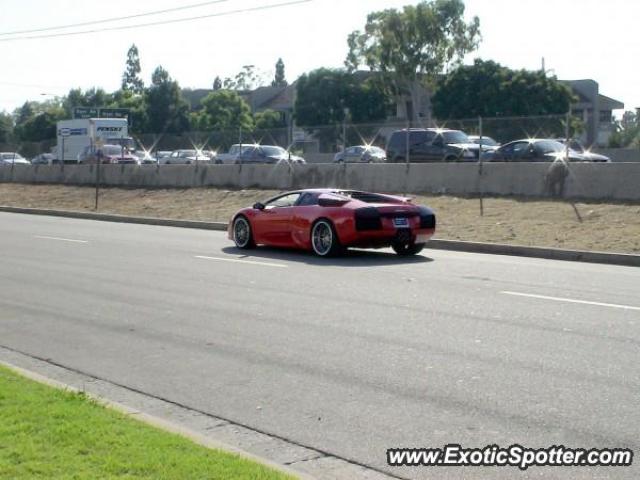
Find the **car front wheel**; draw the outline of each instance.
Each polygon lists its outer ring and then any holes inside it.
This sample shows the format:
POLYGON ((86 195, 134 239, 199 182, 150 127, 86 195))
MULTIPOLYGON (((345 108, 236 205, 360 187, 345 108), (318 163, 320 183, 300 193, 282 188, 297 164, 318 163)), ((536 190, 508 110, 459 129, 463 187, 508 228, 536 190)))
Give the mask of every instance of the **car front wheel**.
POLYGON ((239 216, 234 220, 233 227, 233 236, 235 244, 238 248, 243 249, 249 249, 255 247, 254 240, 252 234, 251 227, 247 219, 243 216, 239 216))

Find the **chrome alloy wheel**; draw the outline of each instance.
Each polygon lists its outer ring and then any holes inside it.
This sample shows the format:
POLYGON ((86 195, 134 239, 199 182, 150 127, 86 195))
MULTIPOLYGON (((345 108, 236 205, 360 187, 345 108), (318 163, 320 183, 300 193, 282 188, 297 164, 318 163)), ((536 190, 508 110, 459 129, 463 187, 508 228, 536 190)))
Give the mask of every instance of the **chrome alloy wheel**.
POLYGON ((233 230, 234 234, 234 239, 235 243, 238 248, 246 248, 250 242, 251 236, 250 227, 247 220, 243 217, 238 217, 234 222, 233 230))
POLYGON ((331 225, 326 220, 319 220, 314 226, 312 232, 312 246, 315 253, 320 256, 327 256, 332 250, 334 242, 334 237, 331 225))

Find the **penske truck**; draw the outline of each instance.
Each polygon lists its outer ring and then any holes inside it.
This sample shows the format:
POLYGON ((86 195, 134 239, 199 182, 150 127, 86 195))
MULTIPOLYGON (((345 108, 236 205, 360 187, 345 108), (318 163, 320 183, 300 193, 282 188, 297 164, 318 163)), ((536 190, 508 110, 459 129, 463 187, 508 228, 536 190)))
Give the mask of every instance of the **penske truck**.
POLYGON ((135 148, 135 143, 128 133, 128 122, 126 118, 81 118, 83 119, 62 120, 57 123, 57 158, 62 160, 66 163, 77 163, 79 154, 87 148, 94 148, 98 145, 118 145, 129 148, 132 152, 135 148))

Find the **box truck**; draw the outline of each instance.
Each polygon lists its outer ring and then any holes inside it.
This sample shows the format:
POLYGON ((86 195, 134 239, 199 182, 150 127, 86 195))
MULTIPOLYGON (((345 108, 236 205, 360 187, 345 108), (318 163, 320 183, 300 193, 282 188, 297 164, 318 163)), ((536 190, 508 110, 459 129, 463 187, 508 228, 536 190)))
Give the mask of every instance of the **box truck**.
POLYGON ((66 163, 77 163, 79 154, 84 151, 85 147, 93 147, 97 144, 104 144, 121 145, 131 150, 135 150, 135 142, 128 134, 128 119, 116 118, 90 118, 84 119, 61 120, 57 124, 57 158, 62 160, 66 163))

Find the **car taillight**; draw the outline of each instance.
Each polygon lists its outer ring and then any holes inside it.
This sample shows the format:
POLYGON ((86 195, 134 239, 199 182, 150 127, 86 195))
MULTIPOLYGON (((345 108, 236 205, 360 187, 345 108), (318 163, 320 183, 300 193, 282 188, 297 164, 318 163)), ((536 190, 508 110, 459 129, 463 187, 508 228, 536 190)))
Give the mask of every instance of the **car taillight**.
POLYGON ((356 209, 354 214, 355 218, 355 222, 356 230, 362 231, 371 230, 377 230, 382 228, 381 217, 380 212, 374 207, 365 207, 363 208, 356 209))
POLYGON ((436 220, 434 212, 430 209, 421 205, 419 208, 420 220, 420 229, 431 229, 435 228, 436 224, 436 220))

